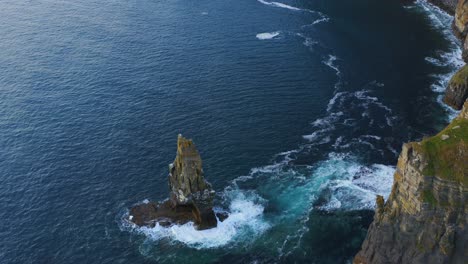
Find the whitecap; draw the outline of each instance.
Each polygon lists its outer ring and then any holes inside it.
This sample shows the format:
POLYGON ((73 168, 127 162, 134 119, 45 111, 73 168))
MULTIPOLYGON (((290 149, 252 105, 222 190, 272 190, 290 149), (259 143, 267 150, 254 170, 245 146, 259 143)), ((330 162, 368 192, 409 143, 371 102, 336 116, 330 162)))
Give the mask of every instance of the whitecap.
POLYGON ((237 240, 248 241, 268 229, 270 225, 263 219, 264 206, 259 203, 257 197, 250 197, 239 191, 231 191, 225 196, 233 196, 229 208, 229 217, 222 222, 218 220, 216 228, 204 230, 197 230, 192 222, 182 225, 173 225, 169 227, 163 227, 158 224, 154 227, 133 227, 137 232, 145 234, 150 239, 156 241, 166 238, 182 243, 190 247, 199 249, 206 248, 215 248, 224 246, 237 240))
POLYGON ((260 40, 265 40, 272 39, 280 35, 280 32, 278 31, 274 32, 270 32, 260 33, 256 35, 256 38, 260 40))
POLYGON ((325 210, 346 210, 369 209, 373 209, 375 205, 375 199, 376 195, 383 195, 385 199, 389 196, 393 182, 393 175, 396 167, 380 164, 375 164, 368 166, 362 165, 352 159, 333 156, 328 160, 321 162, 312 175, 317 177, 320 175, 321 177, 325 176, 330 180, 323 183, 320 191, 330 190, 331 194, 326 203, 319 205, 318 209, 325 210))
POLYGON ((288 5, 282 3, 276 2, 269 2, 262 0, 258 0, 258 2, 259 2, 266 5, 271 6, 277 7, 284 8, 295 11, 301 11, 302 9, 288 5))
MULTIPOLYGON (((448 51, 445 52, 441 51, 435 56, 425 58, 426 61, 439 67, 444 67, 449 69, 449 72, 445 74, 432 75, 435 80, 431 87, 432 90, 437 93, 443 93, 445 90, 451 77, 458 69, 464 65, 464 61, 462 59, 462 51, 460 42, 453 33, 451 25, 453 20, 453 16, 436 6, 424 0, 417 0, 411 9, 411 12, 417 11, 418 12, 424 12, 430 20, 433 27, 440 31, 446 39, 450 41, 451 45, 448 51)), ((447 113, 447 119, 449 120, 453 119, 456 115, 453 110, 444 103, 442 101, 439 96, 437 101, 443 106, 447 113)))

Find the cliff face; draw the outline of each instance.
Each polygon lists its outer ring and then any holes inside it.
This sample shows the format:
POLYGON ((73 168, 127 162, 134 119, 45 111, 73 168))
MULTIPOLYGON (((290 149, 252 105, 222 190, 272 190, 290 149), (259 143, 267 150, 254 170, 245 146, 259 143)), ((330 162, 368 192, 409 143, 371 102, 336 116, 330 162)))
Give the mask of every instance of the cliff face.
POLYGON ((466 65, 456 73, 451 79, 448 86, 445 91, 444 102, 448 105, 457 110, 459 110, 462 108, 463 104, 468 97, 468 65, 466 65))
POLYGON ((399 158, 391 194, 385 203, 382 197, 377 197, 377 207, 374 220, 369 229, 367 237, 363 244, 362 249, 355 258, 354 263, 372 264, 385 263, 464 263, 468 258, 468 233, 466 229, 466 225, 468 218, 468 208, 464 205, 468 194, 468 102, 466 102, 462 112, 452 123, 436 136, 415 142, 405 144, 399 158))
POLYGON ((463 43, 463 51, 462 56, 465 62, 468 62, 468 40, 467 36, 468 30, 468 0, 459 0, 457 5, 456 8, 454 20, 453 25, 453 29, 454 33, 463 43))
POLYGON ((212 189, 210 184, 204 179, 204 175, 202 167, 202 160, 192 140, 187 139, 179 135, 177 145, 177 154, 174 162, 169 165, 169 185, 171 190, 170 199, 173 207, 181 206, 192 205, 194 209, 194 215, 196 219, 195 223, 199 229, 205 229, 217 226, 216 217, 212 208, 214 195, 215 193, 212 189))
POLYGON ((177 145, 177 152, 176 157, 173 163, 169 165, 169 184, 171 191, 170 195, 173 206, 182 205, 186 205, 192 203, 201 204, 205 204, 208 206, 212 206, 213 195, 214 193, 209 183, 204 178, 201 158, 193 142, 179 135, 177 145))

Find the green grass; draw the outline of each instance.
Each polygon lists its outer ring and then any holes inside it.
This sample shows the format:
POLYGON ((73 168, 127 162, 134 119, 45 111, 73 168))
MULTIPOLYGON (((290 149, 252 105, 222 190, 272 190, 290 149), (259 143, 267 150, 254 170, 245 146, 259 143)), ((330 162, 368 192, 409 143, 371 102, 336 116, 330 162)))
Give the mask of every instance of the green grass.
POLYGON ((422 194, 423 203, 424 202, 431 204, 429 205, 435 206, 437 205, 437 201, 432 192, 432 190, 424 190, 422 194))
POLYGON ((457 118, 436 136, 424 139, 418 147, 422 152, 426 158, 428 164, 422 173, 426 176, 436 176, 442 179, 453 181, 455 181, 464 185, 468 185, 468 120, 459 118, 457 118), (448 135, 449 139, 442 140, 442 135, 448 135), (452 128, 459 126, 459 128, 454 129, 452 128))
POLYGON ((463 67, 452 77, 450 81, 450 85, 462 85, 466 84, 468 77, 468 64, 463 67))

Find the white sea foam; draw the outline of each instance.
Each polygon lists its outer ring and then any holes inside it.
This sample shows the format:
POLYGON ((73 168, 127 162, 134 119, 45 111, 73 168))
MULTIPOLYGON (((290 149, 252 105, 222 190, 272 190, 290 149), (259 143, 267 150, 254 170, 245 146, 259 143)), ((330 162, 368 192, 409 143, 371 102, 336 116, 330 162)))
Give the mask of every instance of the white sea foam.
POLYGON ((302 9, 288 5, 278 2, 269 2, 262 0, 256 0, 259 2, 266 5, 276 7, 283 8, 295 11, 309 11, 311 10, 302 9))
MULTIPOLYGON (((431 86, 432 90, 438 93, 443 93, 445 90, 451 77, 463 65, 461 44, 458 39, 454 35, 451 26, 453 20, 452 16, 441 9, 431 4, 424 0, 417 0, 415 5, 410 10, 410 12, 423 12, 427 15, 431 22, 433 27, 442 32, 445 38, 451 42, 451 44, 448 51, 440 51, 432 57, 426 57, 425 60, 430 63, 439 67, 444 67, 450 70, 447 74, 432 75, 435 80, 431 86)), ((447 119, 450 120, 456 116, 456 112, 441 101, 442 96, 438 96, 438 102, 446 109, 447 115, 447 119)))
POLYGON ((330 18, 329 17, 322 14, 321 14, 320 18, 316 19, 316 20, 309 24, 304 25, 300 28, 305 28, 314 26, 318 24, 325 23, 330 21, 330 18))
POLYGON ((321 190, 331 190, 331 195, 326 203, 318 207, 323 210, 338 210, 374 209, 375 204, 375 198, 376 194, 383 195, 386 199, 390 193, 393 180, 394 167, 380 164, 376 164, 369 166, 362 165, 351 159, 342 158, 331 155, 330 159, 321 163, 314 172, 314 175, 326 175, 330 180, 326 182, 321 186, 321 190))
POLYGON ((256 201, 255 197, 249 197, 241 192, 231 193, 228 195, 233 195, 229 208, 229 217, 222 222, 218 221, 216 228, 205 230, 196 230, 192 222, 182 225, 175 225, 168 227, 163 227, 158 224, 154 228, 146 227, 138 227, 134 226, 130 227, 138 232, 142 233, 152 240, 157 241, 165 238, 169 238, 173 241, 181 242, 188 246, 199 249, 204 248, 214 248, 224 246, 238 239, 247 239, 246 236, 250 239, 262 233, 269 228, 269 224, 263 220, 263 213, 264 207, 256 201))
POLYGON ((323 63, 334 70, 336 70, 335 71, 338 77, 341 73, 341 72, 339 68, 336 64, 336 63, 338 59, 336 56, 330 54, 327 59, 323 61, 323 63))
POLYGON ((256 38, 260 40, 267 40, 272 39, 280 35, 280 32, 278 31, 274 32, 270 32, 260 33, 256 35, 256 38))
POLYGON ((309 37, 308 37, 301 33, 296 33, 296 36, 298 36, 304 40, 303 42, 304 46, 308 47, 312 50, 315 45, 319 44, 319 42, 309 37))
POLYGON ((310 25, 315 25, 321 23, 330 21, 330 18, 328 17, 323 17, 321 18, 316 20, 310 25))

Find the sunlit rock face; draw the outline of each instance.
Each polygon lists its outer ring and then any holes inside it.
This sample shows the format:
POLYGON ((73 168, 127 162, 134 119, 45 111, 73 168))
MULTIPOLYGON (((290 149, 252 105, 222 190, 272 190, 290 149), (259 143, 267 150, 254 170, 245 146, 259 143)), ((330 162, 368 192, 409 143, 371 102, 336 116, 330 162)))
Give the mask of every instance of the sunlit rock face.
POLYGON ((468 237, 466 226, 468 215, 468 208, 465 202, 468 196, 468 102, 465 102, 464 108, 456 119, 437 135, 424 139, 420 142, 413 142, 405 144, 400 155, 394 178, 393 188, 388 200, 384 202, 382 197, 377 197, 377 207, 375 215, 361 250, 354 259, 354 263, 364 264, 395 263, 465 263, 467 255, 468 237))
POLYGON ((214 192, 210 184, 205 180, 202 165, 202 161, 200 156, 193 141, 185 138, 181 135, 178 135, 177 152, 176 157, 173 163, 169 165, 169 185, 171 190, 170 199, 173 207, 188 205, 193 205, 196 209, 196 214, 197 222, 200 228, 208 228, 216 225, 216 219, 212 210, 213 204, 214 192))

